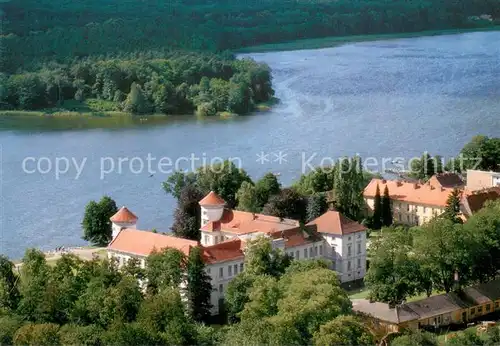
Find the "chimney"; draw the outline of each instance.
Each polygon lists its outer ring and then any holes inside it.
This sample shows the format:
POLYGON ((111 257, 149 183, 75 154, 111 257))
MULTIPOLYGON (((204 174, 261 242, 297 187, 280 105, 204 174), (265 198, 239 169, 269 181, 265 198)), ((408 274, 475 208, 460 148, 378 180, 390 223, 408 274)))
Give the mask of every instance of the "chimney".
POLYGON ((431 190, 434 190, 435 188, 432 184, 430 187, 431 190))
POLYGON ((419 184, 416 182, 413 184, 414 189, 416 189, 420 188, 419 184))
POLYGON ((256 220, 257 219, 257 215, 254 213, 252 213, 253 220, 256 220))
POLYGON ((387 180, 385 179, 383 179, 381 180, 382 184, 386 184, 387 182, 387 180))
POLYGON ((396 183, 396 186, 399 187, 403 185, 403 184, 399 179, 396 183))
POLYGON ((440 189, 442 192, 446 190, 444 189, 446 188, 442 187, 440 189))

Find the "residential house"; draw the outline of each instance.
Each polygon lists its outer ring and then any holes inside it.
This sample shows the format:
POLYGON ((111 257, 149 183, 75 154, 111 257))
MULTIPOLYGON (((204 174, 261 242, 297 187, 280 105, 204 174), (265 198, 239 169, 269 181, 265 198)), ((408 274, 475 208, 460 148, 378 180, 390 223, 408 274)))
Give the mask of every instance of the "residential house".
POLYGON ((461 189, 466 185, 462 179, 459 174, 448 172, 444 172, 446 173, 441 173, 433 175, 428 181, 429 185, 433 186, 436 188, 456 188, 461 189))
POLYGON ((199 202, 201 211, 201 240, 198 242, 140 230, 136 230, 137 217, 124 207, 111 219, 113 223, 113 239, 108 247, 108 258, 117 257, 120 265, 124 265, 131 257, 139 258, 143 267, 145 263, 145 259, 151 252, 169 247, 178 249, 188 255, 192 247, 201 246, 207 272, 210 276, 213 289, 211 300, 213 307, 212 313, 217 315, 228 284, 232 279, 244 270, 245 251, 247 242, 260 236, 268 238, 274 248, 280 249, 295 259, 314 259, 325 258, 331 260, 341 282, 348 282, 363 278, 366 271, 366 231, 365 227, 341 215, 338 211, 330 210, 305 226, 301 226, 298 221, 226 208, 224 200, 214 192, 211 192, 199 202))
POLYGON ((500 172, 485 171, 473 170, 467 170, 466 189, 471 191, 480 190, 493 187, 500 186, 500 172))
POLYGON ((475 191, 465 190, 462 195, 460 208, 463 216, 467 219, 471 216, 478 211, 483 208, 487 201, 491 201, 500 200, 500 186, 496 186, 498 187, 493 187, 475 191))
POLYGON ((353 300, 353 310, 357 313, 369 318, 375 326, 386 333, 399 331, 403 329, 415 329, 433 327, 443 327, 468 323, 496 311, 500 311, 500 280, 494 280, 487 283, 466 288, 456 293, 455 292, 433 296, 420 300, 391 307, 388 304, 361 299, 353 300))
POLYGON ((410 182, 398 180, 372 179, 365 189, 363 194, 369 213, 373 213, 374 201, 377 185, 378 185, 382 196, 386 186, 387 186, 392 204, 394 222, 413 226, 423 224, 429 221, 435 216, 442 214, 445 209, 447 200, 454 188, 439 186, 439 179, 437 179, 425 183, 417 182, 410 182))

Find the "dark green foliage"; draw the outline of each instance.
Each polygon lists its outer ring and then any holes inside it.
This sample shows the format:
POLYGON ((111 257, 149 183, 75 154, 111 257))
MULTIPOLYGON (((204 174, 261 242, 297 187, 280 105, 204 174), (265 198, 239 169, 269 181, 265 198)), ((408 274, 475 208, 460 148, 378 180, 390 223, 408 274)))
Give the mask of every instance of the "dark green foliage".
POLYGON ((0 312, 5 309, 10 310, 15 310, 19 302, 19 290, 17 285, 18 283, 18 277, 13 273, 14 264, 6 257, 0 254, 0 312))
POLYGON ((464 173, 468 169, 473 169, 489 171, 500 171, 500 138, 489 137, 481 135, 473 137, 470 142, 465 145, 458 156, 454 159, 447 163, 446 169, 450 171, 460 172, 464 173))
POLYGON ((237 209, 243 211, 251 212, 256 213, 260 212, 261 207, 259 207, 258 199, 255 187, 252 183, 244 181, 241 186, 237 192, 236 197, 238 202, 237 209))
POLYGON ((162 338, 156 333, 150 332, 146 327, 138 323, 128 323, 124 324, 113 324, 103 335, 102 340, 102 344, 111 346, 120 345, 142 346, 143 345, 158 345, 162 344, 162 338))
POLYGON ((381 205, 381 221, 383 226, 387 227, 393 224, 393 216, 392 205, 387 184, 384 189, 384 194, 382 198, 381 205))
POLYGON ((380 191, 379 185, 377 183, 376 191, 374 199, 374 203, 373 214, 371 222, 371 228, 377 230, 381 228, 382 226, 382 207, 380 191))
POLYGON ((450 194, 446 202, 446 206, 445 211, 441 216, 453 222, 454 223, 460 223, 464 222, 457 216, 460 212, 461 194, 460 190, 456 189, 454 189, 450 194))
POLYGON ((85 208, 85 214, 82 222, 82 226, 84 231, 83 239, 89 241, 95 245, 104 246, 108 244, 111 239, 112 231, 110 217, 114 215, 118 210, 115 201, 106 195, 98 202, 90 201, 85 208))
POLYGON ((17 330, 21 327, 23 323, 22 319, 18 316, 14 315, 6 315, 0 317, 0 345, 12 345, 14 336, 17 330))
POLYGON ((316 193, 324 192, 332 190, 333 186, 334 176, 334 171, 335 167, 320 167, 313 170, 306 174, 303 174, 297 182, 293 184, 293 188, 298 192, 304 195, 310 195, 316 193))
POLYGON ((185 255, 177 249, 167 248, 160 252, 154 252, 147 257, 145 275, 148 281, 148 292, 155 293, 164 290, 178 287, 182 280, 183 276, 183 269, 185 262, 185 255))
POLYGON ((268 67, 248 59, 236 61, 233 56, 198 53, 179 52, 159 53, 150 52, 141 57, 134 54, 106 58, 100 57, 89 57, 59 64, 53 63, 36 65, 28 72, 20 72, 1 79, 5 82, 0 97, 1 108, 34 109, 52 108, 56 107, 71 110, 83 110, 83 101, 92 111, 112 111, 121 110, 135 114, 151 113, 176 114, 190 114, 196 110, 203 115, 214 115, 220 112, 228 111, 244 114, 253 110, 256 103, 268 101, 274 94, 271 84, 271 78, 268 67))
POLYGON ((56 324, 49 323, 41 324, 35 324, 29 323, 18 329, 14 336, 13 341, 13 345, 53 346, 59 344, 59 334, 58 336, 59 326, 56 324))
POLYGON ((188 310, 194 321, 204 322, 210 317, 211 301, 210 303, 212 289, 211 278, 206 272, 202 256, 203 254, 201 248, 195 247, 191 249, 187 262, 187 288, 188 310))
POLYGON ((290 188, 283 188, 279 194, 271 196, 268 202, 264 207, 262 213, 268 215, 270 215, 282 218, 287 218, 291 219, 304 221, 306 217, 306 202, 305 198, 298 194, 297 192, 290 188))
POLYGON ((359 220, 365 204, 363 197, 363 193, 365 186, 365 175, 364 175, 360 156, 356 156, 352 158, 342 158, 336 166, 333 189, 335 196, 335 207, 346 216, 354 220, 359 220))
POLYGON ((255 279, 255 276, 247 274, 247 272, 245 271, 229 282, 227 289, 225 293, 225 303, 228 316, 229 323, 235 323, 239 321, 239 314, 243 309, 245 305, 249 300, 249 290, 252 286, 255 279))
POLYGON ((435 174, 442 173, 442 159, 440 156, 436 156, 432 157, 428 152, 424 152, 421 158, 416 160, 411 160, 411 171, 409 176, 413 178, 425 181, 427 180, 435 174))
POLYGON ((104 331, 100 326, 94 325, 83 326, 74 324, 67 324, 62 326, 59 330, 59 336, 61 344, 66 345, 98 346, 101 345, 102 339, 102 335, 104 331))
POLYGON ((255 183, 255 190, 257 201, 257 207, 261 210, 268 201, 270 197, 279 193, 280 191, 280 184, 275 174, 268 172, 260 179, 255 183))
POLYGON ((393 339, 389 346, 437 346, 438 344, 437 338, 434 334, 424 331, 420 331, 408 331, 404 334, 393 339))
POLYGON ((200 207, 198 203, 204 196, 198 187, 193 184, 189 184, 182 188, 177 203, 177 207, 174 213, 174 221, 171 228, 175 236, 187 239, 196 240, 200 240, 201 234, 200 230, 201 224, 201 214, 200 207))
POLYGON ((328 209, 327 203, 324 194, 321 194, 317 193, 312 195, 307 198, 306 221, 307 222, 311 221, 320 216, 328 209))

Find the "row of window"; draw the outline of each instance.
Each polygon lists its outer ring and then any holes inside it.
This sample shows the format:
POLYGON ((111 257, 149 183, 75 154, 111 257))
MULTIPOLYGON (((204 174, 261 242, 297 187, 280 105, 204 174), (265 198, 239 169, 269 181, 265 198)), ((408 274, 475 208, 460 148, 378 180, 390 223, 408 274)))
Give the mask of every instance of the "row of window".
MULTIPOLYGON (((312 247, 304 249, 303 250, 303 257, 304 259, 317 257, 318 255, 321 256, 323 255, 323 245, 319 245, 319 247, 317 246, 312 247)), ((300 251, 296 249, 295 253, 294 251, 287 252, 288 255, 293 258, 299 260, 300 258, 300 251)))
MULTIPOLYGON (((239 272, 243 272, 244 268, 244 263, 240 263, 239 265, 237 264, 227 266, 227 273, 228 277, 236 276, 239 272)), ((224 278, 225 272, 224 267, 220 267, 219 270, 219 279, 224 278)), ((211 272, 211 269, 207 267, 207 272, 210 276, 211 272)))
MULTIPOLYGON (((351 271, 352 269, 352 261, 348 261, 347 264, 347 271, 351 271)), ((358 269, 361 268, 361 258, 358 258, 357 261, 357 267, 358 269)))
MULTIPOLYGON (((347 246, 347 257, 351 257, 352 255, 352 246, 353 245, 349 244, 347 246)), ((358 255, 362 253, 361 248, 361 243, 357 243, 356 246, 357 244, 357 253, 358 255)))
MULTIPOLYGON (((424 206, 420 206, 408 204, 406 204, 406 211, 409 212, 411 211, 420 212, 424 214, 427 214, 428 210, 432 215, 436 215, 439 213, 439 209, 435 209, 426 207, 424 206)), ((403 208, 403 207, 402 203, 399 203, 398 205, 398 209, 400 212, 403 208)))
MULTIPOLYGON (((215 244, 219 244, 217 243, 222 242, 227 239, 226 237, 222 235, 220 236, 215 235, 214 237, 215 241, 215 244)), ((204 235, 204 244, 209 244, 210 242, 210 236, 208 235, 204 235)))
MULTIPOLYGON (((491 312, 491 304, 487 304, 485 307, 485 312, 487 313, 491 312)), ((480 314, 482 314, 483 310, 481 309, 484 307, 480 306, 477 309, 477 313, 480 314)), ((471 308, 470 310, 470 314, 473 315, 476 313, 476 309, 475 308, 471 308)), ((499 302, 495 302, 495 309, 498 309, 499 307, 499 302)))

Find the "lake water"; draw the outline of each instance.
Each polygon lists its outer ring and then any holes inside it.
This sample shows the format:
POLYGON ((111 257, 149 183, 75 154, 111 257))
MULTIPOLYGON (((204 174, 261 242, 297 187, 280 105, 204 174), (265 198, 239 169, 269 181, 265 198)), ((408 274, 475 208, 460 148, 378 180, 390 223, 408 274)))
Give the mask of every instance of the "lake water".
MULTIPOLYGON (((317 165, 325 157, 324 163, 341 156, 359 154, 365 159, 372 157, 380 162, 381 158, 410 157, 421 154, 424 150, 447 157, 454 156, 474 134, 500 136, 500 31, 362 43, 317 50, 252 54, 253 59, 266 62, 272 67, 276 94, 280 101, 270 112, 230 119, 196 119, 192 117, 172 118, 165 122, 147 121, 103 129, 81 129, 82 124, 64 126, 51 120, 0 119, 1 171, 0 252, 14 258, 22 256, 26 247, 39 247, 46 250, 63 245, 82 245, 80 224, 86 203, 105 194, 112 196, 119 206, 126 205, 139 216, 139 228, 169 231, 175 201, 162 191, 161 183, 169 175, 158 172, 158 159, 166 156, 174 163, 177 158, 194 156, 207 161, 218 158, 239 158, 244 168, 255 178, 268 171, 279 172, 281 181, 287 185, 300 176, 304 160, 317 165), (74 166, 57 178, 53 170, 46 174, 24 172, 23 162, 27 157, 39 160, 42 171, 48 170, 49 160, 54 167, 56 158, 67 158, 79 164, 86 158, 81 175, 76 179, 77 172, 74 166), (142 161, 145 165, 150 154, 151 169, 157 172, 151 176, 146 166, 143 172, 136 175, 142 161), (111 171, 111 161, 115 166, 114 171, 101 178, 101 161, 106 171, 111 171), (264 153, 269 161, 257 162, 259 153, 264 153)), ((33 160, 28 158, 26 169, 32 171, 37 167, 33 160)), ((191 165, 182 160, 179 167, 185 169, 191 165)), ((168 159, 164 159, 163 171, 167 170, 168 159)))

